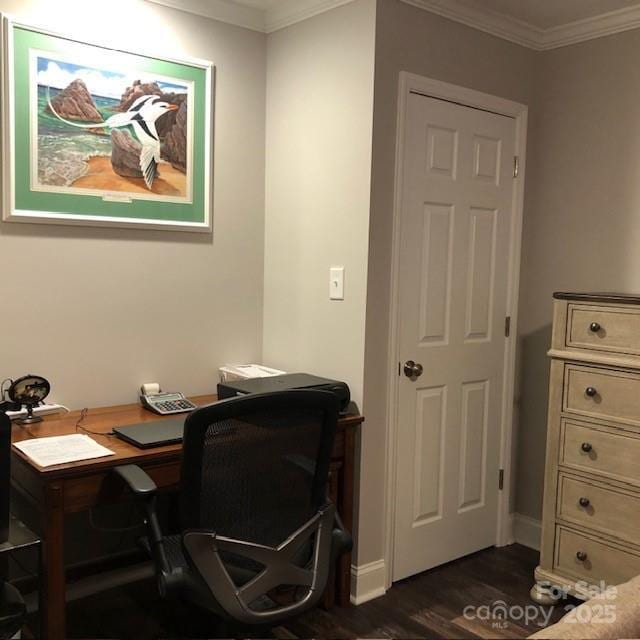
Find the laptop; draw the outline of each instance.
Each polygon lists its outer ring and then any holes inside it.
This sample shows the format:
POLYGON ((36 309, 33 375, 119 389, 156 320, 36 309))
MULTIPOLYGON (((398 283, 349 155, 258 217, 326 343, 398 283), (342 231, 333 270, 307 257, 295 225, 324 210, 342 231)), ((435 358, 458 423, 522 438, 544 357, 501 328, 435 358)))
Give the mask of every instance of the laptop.
POLYGON ((178 418, 163 420, 152 421, 143 423, 115 427, 113 430, 114 434, 121 439, 141 449, 145 449, 181 443, 183 439, 185 417, 183 416, 178 418))

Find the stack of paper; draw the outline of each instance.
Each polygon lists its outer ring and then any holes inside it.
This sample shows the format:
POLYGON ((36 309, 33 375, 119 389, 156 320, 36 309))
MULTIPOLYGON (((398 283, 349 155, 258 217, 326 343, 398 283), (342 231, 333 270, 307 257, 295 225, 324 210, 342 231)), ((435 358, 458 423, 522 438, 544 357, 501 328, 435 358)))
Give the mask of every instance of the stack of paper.
POLYGON ((87 435, 76 434, 61 436, 36 438, 12 444, 40 467, 46 467, 114 455, 114 452, 100 445, 87 435))
POLYGON ((248 364, 246 365, 225 365, 219 369, 221 383, 227 382, 236 381, 254 378, 268 377, 285 374, 287 372, 257 364, 248 364))

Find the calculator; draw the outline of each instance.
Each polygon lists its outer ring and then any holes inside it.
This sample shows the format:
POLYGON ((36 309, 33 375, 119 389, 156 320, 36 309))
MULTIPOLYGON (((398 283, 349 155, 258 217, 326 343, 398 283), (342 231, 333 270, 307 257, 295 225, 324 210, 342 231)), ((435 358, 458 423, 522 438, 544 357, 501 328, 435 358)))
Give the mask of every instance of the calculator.
POLYGON ((140 398, 142 406, 160 415, 167 415, 191 412, 198 407, 189 400, 181 393, 159 393, 157 394, 147 395, 141 394, 140 398))

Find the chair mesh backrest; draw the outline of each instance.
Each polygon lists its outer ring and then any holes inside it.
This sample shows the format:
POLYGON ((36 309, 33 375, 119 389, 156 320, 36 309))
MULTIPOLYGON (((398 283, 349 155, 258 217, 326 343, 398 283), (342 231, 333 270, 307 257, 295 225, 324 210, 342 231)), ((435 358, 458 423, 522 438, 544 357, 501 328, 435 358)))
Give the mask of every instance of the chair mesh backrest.
POLYGON ((285 391, 277 393, 243 397, 202 408, 190 415, 185 424, 181 495, 183 529, 206 529, 230 538, 276 547, 313 516, 324 501, 338 407, 334 395, 320 391, 285 391))

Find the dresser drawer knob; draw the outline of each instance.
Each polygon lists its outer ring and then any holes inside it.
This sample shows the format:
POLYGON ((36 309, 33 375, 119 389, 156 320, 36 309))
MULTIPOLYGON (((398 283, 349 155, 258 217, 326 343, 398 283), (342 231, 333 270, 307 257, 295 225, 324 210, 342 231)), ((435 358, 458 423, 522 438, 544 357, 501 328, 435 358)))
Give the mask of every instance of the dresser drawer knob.
POLYGON ((585 393, 588 397, 592 398, 596 396, 597 394, 597 389, 593 387, 588 387, 585 389, 585 393))
POLYGON ((582 443, 581 448, 583 452, 587 453, 591 452, 593 448, 591 444, 587 442, 583 442, 585 443, 582 443))
POLYGON ((598 333, 601 329, 602 328, 600 324, 596 322, 592 322, 589 327, 589 330, 593 333, 598 333))
POLYGON ((584 562, 587 560, 587 553, 582 551, 578 551, 576 554, 577 561, 584 562))
POLYGON ((579 500, 579 503, 580 507, 585 508, 589 507, 590 505, 590 501, 589 499, 585 497, 581 497, 579 500))

